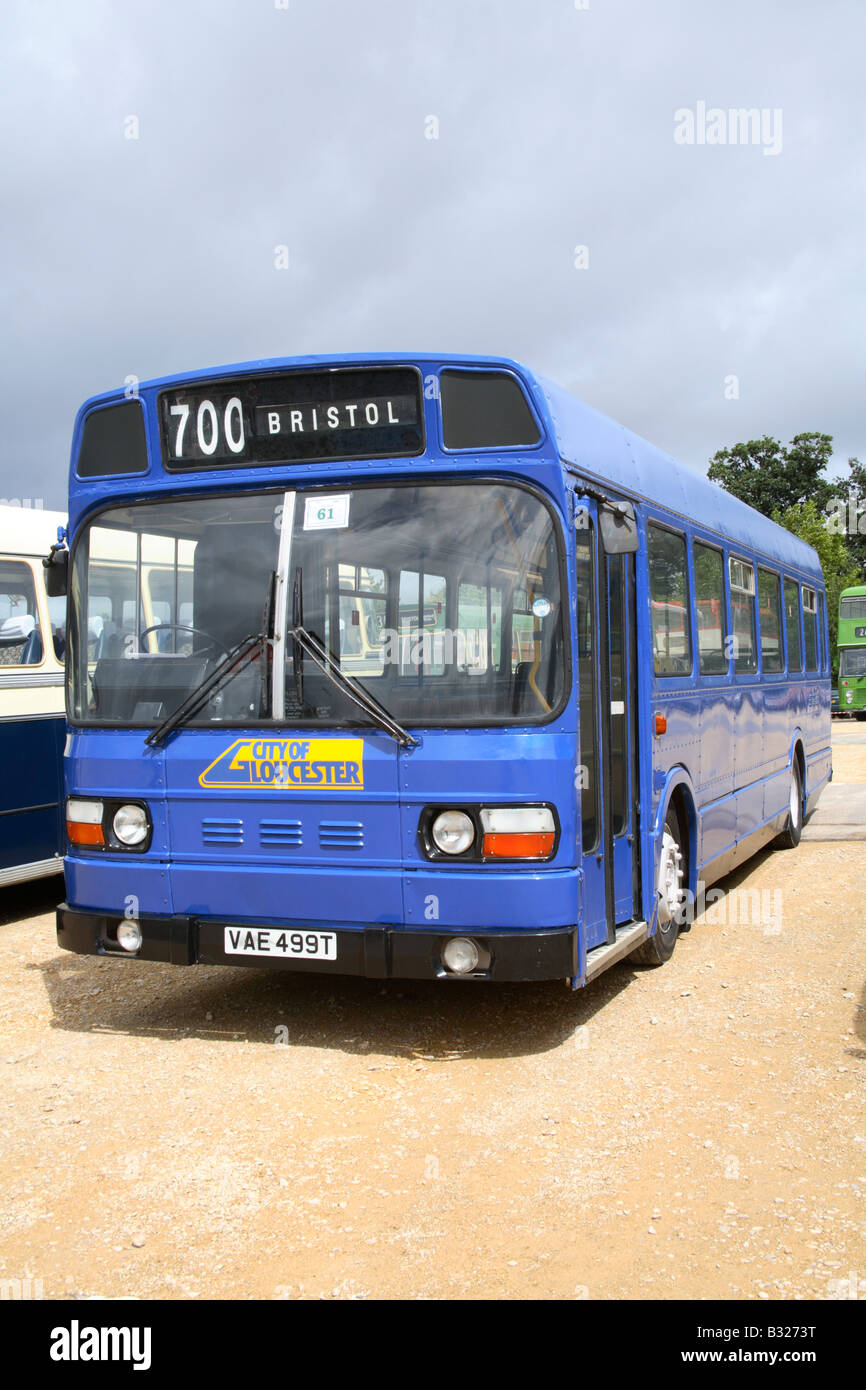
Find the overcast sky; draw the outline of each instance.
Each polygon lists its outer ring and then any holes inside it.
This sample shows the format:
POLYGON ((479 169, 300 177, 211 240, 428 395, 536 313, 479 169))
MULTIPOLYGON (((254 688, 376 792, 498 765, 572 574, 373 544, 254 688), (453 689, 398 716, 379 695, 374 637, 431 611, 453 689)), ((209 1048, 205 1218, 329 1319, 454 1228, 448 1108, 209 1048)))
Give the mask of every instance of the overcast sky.
POLYGON ((699 470, 717 448, 751 437, 820 430, 834 435, 838 469, 852 453, 864 458, 865 4, 860 0, 611 0, 384 0, 147 0, 3 0, 0 18, 2 333, 0 493, 64 508, 71 425, 81 400, 124 381, 264 356, 389 349, 503 354, 519 358, 699 470), (764 111, 764 129, 742 129, 726 115, 739 107, 764 111))

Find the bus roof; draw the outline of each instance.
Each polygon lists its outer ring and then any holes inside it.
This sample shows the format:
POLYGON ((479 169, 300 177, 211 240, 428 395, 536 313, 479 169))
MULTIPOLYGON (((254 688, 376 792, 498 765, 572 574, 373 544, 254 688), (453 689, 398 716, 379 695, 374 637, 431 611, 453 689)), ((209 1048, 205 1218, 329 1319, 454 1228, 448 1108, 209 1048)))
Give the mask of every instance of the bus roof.
POLYGON ((820 560, 814 548, 697 472, 599 412, 559 386, 542 378, 536 378, 545 398, 560 455, 597 481, 668 509, 719 534, 735 546, 740 544, 777 562, 821 576, 820 560))
POLYGON ((0 505, 0 553, 45 557, 48 553, 51 545, 57 541, 57 528, 66 525, 67 517, 63 512, 6 505, 0 505))
MULTIPOLYGON (((521 363, 507 357, 448 353, 378 352, 269 358, 205 368, 141 382, 137 390, 145 394, 174 385, 254 373, 329 367, 390 365, 396 364, 441 367, 503 369, 515 373, 523 382, 561 459, 598 484, 654 504, 711 530, 734 545, 740 545, 782 565, 794 567, 820 578, 821 568, 817 552, 798 537, 752 509, 694 469, 683 464, 554 383, 538 375, 521 363)), ((78 422, 93 407, 128 398, 128 389, 121 388, 90 398, 79 411, 78 422)))
POLYGON ((840 603, 843 598, 848 597, 862 596, 866 595, 866 585, 855 585, 842 590, 840 594, 840 603))

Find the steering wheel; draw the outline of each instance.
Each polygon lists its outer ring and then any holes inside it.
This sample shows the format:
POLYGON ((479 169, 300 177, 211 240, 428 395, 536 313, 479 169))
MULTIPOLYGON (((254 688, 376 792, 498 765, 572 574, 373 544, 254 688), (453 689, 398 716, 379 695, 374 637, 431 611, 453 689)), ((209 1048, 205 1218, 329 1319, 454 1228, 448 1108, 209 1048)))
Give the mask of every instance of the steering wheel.
POLYGON ((140 635, 140 649, 143 653, 147 650, 144 644, 146 637, 153 632, 185 631, 206 639, 207 643, 206 652, 210 647, 220 648, 227 657, 229 653, 228 649, 222 641, 201 629, 189 625, 175 624, 161 624, 157 623, 150 626, 142 631, 140 635))

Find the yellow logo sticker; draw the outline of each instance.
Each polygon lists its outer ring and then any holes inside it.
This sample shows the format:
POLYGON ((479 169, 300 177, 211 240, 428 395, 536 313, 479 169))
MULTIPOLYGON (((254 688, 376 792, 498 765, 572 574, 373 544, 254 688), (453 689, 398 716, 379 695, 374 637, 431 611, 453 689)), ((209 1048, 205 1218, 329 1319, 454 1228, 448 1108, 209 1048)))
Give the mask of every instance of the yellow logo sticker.
POLYGON ((236 741, 199 775, 201 787, 247 790, 358 790, 363 788, 363 739, 289 739, 245 738, 236 741))

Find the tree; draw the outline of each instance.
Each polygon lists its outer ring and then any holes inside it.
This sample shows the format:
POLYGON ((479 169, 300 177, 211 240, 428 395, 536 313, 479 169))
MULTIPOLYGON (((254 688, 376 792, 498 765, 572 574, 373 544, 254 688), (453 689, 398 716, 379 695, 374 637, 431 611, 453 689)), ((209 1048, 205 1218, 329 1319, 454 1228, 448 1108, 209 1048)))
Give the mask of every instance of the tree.
POLYGON ((840 479, 833 497, 828 505, 828 525, 830 529, 845 537, 848 550, 853 560, 862 572, 866 575, 866 466, 854 457, 848 459, 849 475, 847 479, 840 479))
POLYGON ((839 597, 843 589, 861 581, 860 572, 848 549, 845 536, 829 526, 826 512, 821 511, 814 500, 810 499, 774 513, 772 519, 814 547, 818 554, 825 577, 831 655, 834 678, 838 669, 837 637, 839 597))
POLYGON ((766 436, 717 451, 710 462, 708 477, 767 517, 812 499, 822 510, 834 494, 834 485, 823 476, 832 453, 832 437, 815 431, 796 435, 787 447, 771 437, 766 436))

